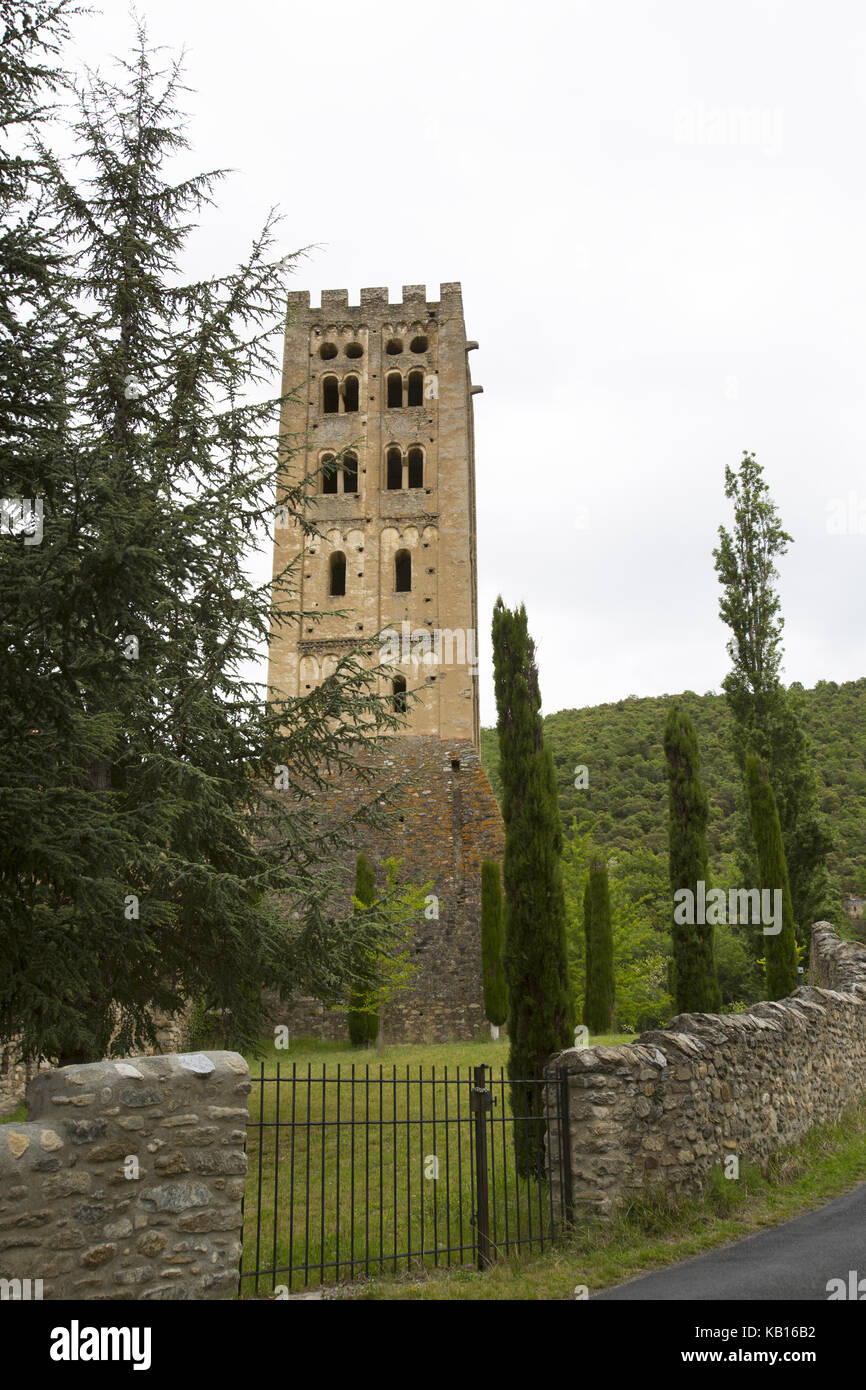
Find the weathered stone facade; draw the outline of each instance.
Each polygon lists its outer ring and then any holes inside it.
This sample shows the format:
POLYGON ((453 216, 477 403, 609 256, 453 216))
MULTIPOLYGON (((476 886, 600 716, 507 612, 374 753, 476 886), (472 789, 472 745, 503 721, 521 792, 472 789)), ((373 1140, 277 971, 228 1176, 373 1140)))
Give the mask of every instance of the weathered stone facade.
MULTIPOLYGON (((420 736, 388 740, 382 751, 381 786, 400 776, 401 790, 386 830, 363 830, 345 857, 344 880, 347 899, 353 887, 354 856, 362 847, 375 865, 390 855, 403 859, 402 878, 420 885, 429 883, 439 917, 420 921, 414 944, 414 963, 418 968, 411 988, 388 1005, 385 1029, 390 1041, 444 1041, 451 1038, 472 1039, 487 1033, 482 1000, 480 910, 481 861, 485 858, 502 859, 503 833, 500 812, 472 742, 420 736)), ((272 1022, 288 1024, 290 1036, 305 1034, 336 1040, 347 1039, 347 1016, 310 1000, 295 1002, 288 1010, 273 1006, 272 1022)), ((345 784, 335 788, 334 799, 343 813, 368 793, 361 786, 345 784)))
MULTIPOLYGON (((394 634, 380 659, 393 667, 381 690, 401 704, 401 681, 406 692, 406 733, 389 737, 382 761, 381 788, 403 778, 407 784, 389 833, 360 835, 345 851, 345 895, 351 892, 356 854, 363 848, 377 867, 386 856, 404 857, 403 877, 417 884, 428 882, 439 901, 439 916, 418 924, 415 986, 388 1010, 387 1035, 394 1041, 479 1037, 485 1030, 481 983, 480 874, 483 857, 502 858, 504 834, 499 810, 478 757, 480 726, 478 697, 476 535, 473 394, 468 355, 460 284, 442 284, 439 300, 427 301, 425 286, 404 286, 402 301, 391 305, 386 288, 363 289, 355 307, 344 290, 323 290, 320 307, 311 307, 308 291, 289 295, 282 388, 288 394, 281 423, 294 452, 280 461, 280 478, 296 484, 334 457, 351 467, 321 472, 308 514, 324 535, 305 539, 300 527, 275 527, 274 573, 296 560, 297 606, 309 615, 287 631, 275 627, 270 650, 269 685, 291 697, 302 697, 331 673, 341 653, 379 633, 394 634)), ((309 1000, 273 1012, 273 1021, 287 1023, 291 1032, 336 1039, 347 1037, 347 1017, 309 1000)), ((350 805, 358 789, 344 785, 334 792, 342 807, 350 805)))
POLYGON ((292 456, 280 460, 281 477, 297 484, 329 457, 350 454, 357 466, 353 480, 338 468, 329 482, 322 473, 308 513, 325 538, 305 537, 296 525, 275 528, 274 574, 295 557, 304 557, 296 569, 298 607, 316 616, 273 634, 268 682, 288 696, 302 696, 333 670, 340 653, 384 630, 418 632, 414 661, 408 651, 393 663, 417 698, 409 703, 407 731, 469 741, 480 746, 477 659, 477 583, 473 395, 482 388, 472 385, 467 353, 478 344, 466 341, 460 284, 441 285, 439 301, 427 301, 425 286, 404 286, 402 302, 389 304, 387 288, 362 289, 358 306, 349 306, 346 290, 323 290, 320 308, 311 307, 308 291, 289 295, 283 370, 282 393, 293 393, 283 406, 281 429, 291 442, 292 456), (421 660, 424 634, 443 633, 443 656, 439 661, 421 660), (331 566, 336 554, 345 558, 344 594, 331 594, 331 566), (396 558, 402 551, 409 559, 408 589, 398 582, 396 558), (356 383, 349 400, 347 384, 356 383))
MULTIPOLYGON (((813 926, 810 982, 782 1001, 758 1003, 741 1015, 678 1015, 665 1030, 645 1032, 635 1044, 617 1047, 596 1046, 564 1051, 550 1065, 568 1070, 572 1188, 577 1212, 607 1215, 628 1196, 659 1188, 671 1194, 702 1194, 712 1171, 730 1155, 760 1163, 779 1147, 795 1141, 815 1124, 837 1121, 846 1106, 866 1095, 866 945, 841 941, 829 923, 813 926)), ((558 1135, 551 1135, 553 1182, 559 1185, 558 1135)))
POLYGON ((229 1051, 180 1056, 142 1057, 61 1068, 35 1076, 27 1089, 28 1120, 0 1125, 0 1279, 42 1281, 42 1298, 147 1300, 226 1299, 235 1297, 241 1243, 249 1072, 243 1057, 229 1051))

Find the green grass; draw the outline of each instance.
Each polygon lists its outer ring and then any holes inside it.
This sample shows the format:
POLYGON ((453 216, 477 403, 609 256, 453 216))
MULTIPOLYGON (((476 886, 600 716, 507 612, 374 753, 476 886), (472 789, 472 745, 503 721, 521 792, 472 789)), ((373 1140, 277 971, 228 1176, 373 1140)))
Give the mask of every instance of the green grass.
MULTIPOLYGON (((495 1105, 490 1154, 492 1235, 498 1242, 520 1230, 539 1242, 550 1235, 546 1185, 517 1179, 509 1127, 495 1122, 511 1113, 509 1088, 501 1082, 508 1055, 508 1041, 387 1046, 380 1057, 375 1050, 301 1039, 285 1050, 270 1048, 264 1060, 248 1058, 254 1082, 250 1098, 249 1162, 245 1204, 243 1269, 273 1269, 259 1281, 259 1292, 284 1284, 292 1291, 355 1278, 383 1269, 378 1260, 365 1265, 360 1256, 397 1252, 400 1257, 384 1266, 388 1272, 443 1265, 449 1246, 452 1261, 471 1263, 474 1259, 471 1184, 472 1139, 468 1105, 471 1067, 483 1064, 491 1068, 495 1105), (306 1257, 315 1267, 306 1276, 284 1269, 302 1264, 306 1257), (424 1174, 433 1155, 439 1163, 438 1183, 424 1174), (276 1084, 277 1066, 283 1079, 295 1075, 300 1084, 276 1084)), ((255 1295, 255 1280, 242 1280, 242 1293, 255 1295)), ((628 1042, 629 1036, 607 1035, 598 1042, 628 1042)))
POLYGON ((26 1121, 27 1109, 25 1102, 20 1102, 16 1108, 4 1115, 0 1115, 0 1124, 12 1122, 26 1121))
POLYGON ((467 1269, 445 1274, 420 1272, 390 1280, 375 1278, 354 1289, 341 1288, 338 1296, 382 1300, 572 1300, 579 1285, 593 1292, 708 1251, 817 1208, 866 1179, 866 1101, 849 1109, 838 1125, 816 1127, 800 1143, 777 1153, 765 1172, 741 1162, 739 1181, 726 1181, 718 1170, 705 1199, 674 1202, 655 1200, 635 1201, 608 1224, 599 1222, 583 1224, 571 1239, 542 1256, 501 1261, 482 1274, 467 1269))

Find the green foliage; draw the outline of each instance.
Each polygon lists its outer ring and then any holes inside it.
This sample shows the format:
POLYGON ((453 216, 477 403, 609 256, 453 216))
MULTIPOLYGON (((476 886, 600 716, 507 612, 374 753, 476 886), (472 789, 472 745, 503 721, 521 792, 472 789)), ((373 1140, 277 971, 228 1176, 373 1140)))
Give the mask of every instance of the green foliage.
POLYGON ((583 1021, 593 1034, 611 1031, 613 1027, 615 992, 610 897, 606 863, 596 854, 590 865, 585 895, 586 973, 586 991, 583 1009, 583 1021))
POLYGON ((500 1027, 506 1022, 508 1011, 508 995, 503 963, 504 936, 502 892, 499 862, 485 859, 482 864, 481 887, 481 925, 482 969, 485 1015, 490 1023, 500 1027))
MULTIPOLYGON (((774 561, 785 552, 793 539, 783 530, 761 468, 752 454, 745 453, 738 471, 725 468, 726 497, 734 503, 734 533, 719 528, 720 545, 713 553, 722 591, 719 613, 732 632, 727 648, 733 666, 723 683, 733 718, 732 732, 735 760, 744 776, 746 757, 752 751, 766 763, 776 800, 788 868, 795 922, 805 934, 813 921, 829 915, 835 905, 826 863, 834 840, 817 806, 817 788, 811 746, 802 726, 803 707, 799 687, 786 691, 779 678, 783 621, 775 582, 779 577, 774 561)), ((738 867, 744 883, 755 881, 755 850, 749 834, 747 795, 742 795, 736 825, 738 867)))
MULTIPOLYGON (((667 930, 671 908, 668 884, 667 789, 662 734, 671 698, 676 698, 693 721, 701 752, 701 775, 708 799, 707 839, 712 882, 731 876, 731 883, 745 882, 734 861, 737 850, 742 778, 734 757, 732 717, 724 694, 685 692, 675 697, 662 695, 552 713, 544 719, 544 739, 553 756, 563 830, 567 835, 574 820, 592 820, 593 840, 622 866, 628 858, 634 867, 628 876, 638 898, 653 885, 653 909, 659 926, 667 930), (575 765, 588 765, 589 787, 575 789, 575 765)), ((812 918, 823 916, 847 932, 850 923, 841 906, 840 894, 866 893, 866 861, 862 829, 866 816, 866 678, 844 683, 821 681, 810 691, 792 685, 789 694, 802 705, 802 727, 809 740, 816 779, 818 814, 832 818, 835 843, 828 860, 832 881, 831 901, 812 918)), ((482 757, 492 788, 501 802, 496 730, 483 729, 482 757)), ((746 832, 751 836, 746 805, 746 832)))
MULTIPOLYGON (((700 777, 700 756, 693 722, 677 701, 673 703, 665 723, 664 748, 668 766, 669 788, 669 870, 671 891, 675 901, 677 893, 687 889, 696 901, 699 881, 709 886, 707 836, 708 802, 700 777)), ((672 976, 677 1012, 716 1012, 721 1004, 713 953, 713 929, 712 924, 677 920, 685 914, 675 912, 672 917, 673 967, 672 976)))
MULTIPOLYGON (((666 972, 671 948, 666 919, 655 926, 652 893, 636 900, 632 895, 634 884, 624 856, 609 861, 609 894, 613 948, 615 1012, 616 1030, 633 1033, 664 1025, 673 1013, 671 996, 666 986, 666 972)), ((567 941, 570 977, 579 1015, 585 1020, 586 975, 585 964, 588 948, 586 914, 589 897, 589 870, 593 857, 598 854, 588 830, 575 822, 564 846, 564 875, 567 921, 567 941)))
POLYGON ((432 884, 420 886, 400 882, 403 859, 388 857, 383 862, 386 880, 385 891, 380 895, 376 894, 374 880, 371 889, 370 868, 365 858, 363 866, 356 864, 356 882, 364 895, 357 894, 353 900, 356 912, 363 918, 378 916, 388 927, 386 950, 375 944, 359 952, 356 958, 352 1005, 355 1012, 374 1015, 380 1024, 388 1005, 399 994, 409 989, 419 967, 412 960, 415 931, 432 884))
POLYGON ((787 997, 797 985, 798 956, 789 884, 780 824, 774 794, 764 766, 755 754, 751 753, 746 756, 746 774, 753 836, 756 849, 760 889, 772 892, 782 890, 782 930, 774 935, 765 935, 767 996, 771 1000, 787 997))
MULTIPOLYGON (((348 1013, 348 1024, 350 1040, 354 1046, 365 1046, 376 1040, 379 1026, 379 1012, 364 1008, 364 998, 361 987, 356 985, 352 990, 348 1013)), ((357 856, 354 896, 354 904, 355 912, 364 911, 374 903, 376 895, 375 874, 363 852, 357 856)))
MULTIPOLYGON (((180 1009, 191 998, 219 1016, 238 1047, 258 1041, 261 988, 346 999, 359 949, 386 957, 394 926, 380 914, 340 912, 339 852, 347 840, 346 822, 317 825, 324 769, 365 779, 364 749, 400 722, 378 690, 375 642, 346 654, 330 677, 305 699, 272 699, 250 678, 271 630, 299 621, 292 565, 262 586, 255 575, 256 551, 270 543, 274 519, 276 458, 291 459, 293 442, 277 435, 281 401, 261 396, 275 378, 292 260, 276 251, 276 219, 270 218, 237 269, 189 285, 181 272, 189 235, 220 177, 166 167, 185 152, 180 71, 155 60, 143 33, 115 83, 95 74, 79 94, 69 165, 46 149, 39 152, 39 182, 28 194, 22 165, 0 196, 22 199, 6 261, 0 295, 18 278, 0 339, 4 384, 4 493, 44 499, 43 536, 37 545, 18 534, 0 542, 0 609, 4 658, 0 666, 0 1037, 20 1036, 23 1056, 75 1061, 136 1051, 154 1041, 153 1013, 180 1009)), ((281 519, 315 536, 305 505, 315 479, 278 486, 281 519)), ((46 95, 3 81, 0 102, 17 122, 46 95)), ((16 39, 0 61, 27 61, 16 39)), ((25 20, 53 9, 36 3, 25 20)))
MULTIPOLYGON (((504 964, 509 996, 509 1071, 512 1079, 538 1076, 551 1054, 573 1043, 573 1009, 568 976, 561 855, 562 837, 552 759, 544 744, 534 644, 529 636, 525 609, 508 611, 499 597, 494 608, 492 631, 503 814, 505 826, 504 883, 506 899, 504 964)), ((515 1086, 512 1103, 515 1114, 526 1115, 529 1122, 520 1128, 527 1141, 520 1159, 522 1173, 542 1175, 544 1164, 542 1098, 515 1086)))

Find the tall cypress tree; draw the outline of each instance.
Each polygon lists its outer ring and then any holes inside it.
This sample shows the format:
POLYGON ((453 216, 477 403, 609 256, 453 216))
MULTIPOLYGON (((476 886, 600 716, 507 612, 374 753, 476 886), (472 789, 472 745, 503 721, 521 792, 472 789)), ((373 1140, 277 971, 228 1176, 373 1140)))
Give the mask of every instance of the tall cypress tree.
POLYGON ((615 988, 611 912, 607 865, 600 856, 596 856, 591 865, 587 883, 586 902, 587 978, 584 1011, 584 1022, 592 1034, 612 1032, 615 1006, 615 988))
POLYGON ((592 967, 592 898, 589 873, 587 874, 583 894, 583 912, 585 957, 584 984, 584 993, 582 1021, 589 1028, 588 1015, 589 984, 592 967))
POLYGON ((481 933, 483 994, 485 1015, 491 1025, 497 1028, 506 1022, 508 1010, 508 996, 503 963, 504 938, 502 893, 499 862, 485 859, 482 863, 481 884, 481 933))
POLYGON ((510 612, 499 597, 494 608, 492 630, 503 815, 505 826, 504 883, 505 895, 505 969, 509 998, 509 1073, 512 1080, 512 1105, 515 1116, 520 1117, 518 1163, 524 1175, 544 1175, 544 1117, 541 1087, 521 1087, 520 1080, 538 1076, 552 1053, 571 1045, 573 1038, 573 1005, 567 968, 566 921, 561 861, 562 833, 552 757, 543 740, 540 694, 534 644, 529 635, 525 607, 510 612))
MULTIPOLYGON (((379 1026, 378 1010, 363 1007, 366 997, 366 975, 362 970, 362 981, 352 990, 348 1015, 348 1023, 350 1040, 354 1046, 367 1046, 376 1040, 379 1026)), ((363 911, 371 906, 376 898, 375 874, 363 852, 357 856, 354 895, 356 912, 363 911)))
MULTIPOLYGON (((663 743, 668 767, 669 853, 669 872, 672 895, 686 888, 696 901, 698 881, 709 887, 709 862, 707 838, 708 801, 700 776, 700 756, 697 738, 692 719, 676 701, 669 711, 665 725, 663 743)), ((673 955, 672 977, 677 1012, 717 1012, 722 1005, 715 967, 712 924, 678 923, 675 916, 672 925, 673 955)))
POLYGON ((766 769, 756 754, 749 754, 746 759, 746 776, 752 827, 757 856, 761 892, 768 889, 771 894, 781 889, 782 897, 782 930, 775 934, 764 934, 766 975, 768 998, 772 1000, 784 998, 796 988, 798 981, 797 969, 798 955, 788 874, 780 823, 775 797, 766 769))

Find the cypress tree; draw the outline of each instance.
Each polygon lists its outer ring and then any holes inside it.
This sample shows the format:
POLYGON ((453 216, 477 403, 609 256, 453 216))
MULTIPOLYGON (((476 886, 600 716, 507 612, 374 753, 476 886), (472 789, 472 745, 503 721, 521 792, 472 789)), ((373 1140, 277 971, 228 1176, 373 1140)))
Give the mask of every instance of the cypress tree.
MULTIPOLYGON (((669 875, 672 895, 687 888, 696 902, 698 881, 709 887, 709 862, 707 838, 708 800, 700 776, 700 758, 697 737, 692 720, 676 701, 668 712, 663 741, 668 773, 669 846, 669 875)), ((712 923, 678 923, 675 914, 672 925, 673 956, 672 977, 677 1012, 717 1012, 721 1006, 721 996, 716 976, 712 923)))
MULTIPOLYGON (((352 990, 348 1015, 348 1023, 350 1040, 354 1046, 366 1046, 376 1041, 379 1025, 378 1011, 362 1007, 365 996, 364 984, 359 984, 352 990)), ((354 895, 356 913, 372 905, 376 898, 375 875, 363 851, 357 857, 354 895)))
POLYGON ((503 949, 504 945, 502 895, 499 863, 494 860, 484 860, 482 864, 481 885, 481 923, 482 967, 485 1015, 491 1025, 497 1028, 506 1022, 508 1009, 508 996, 503 965, 503 949))
POLYGON ((592 1034, 612 1032, 615 1006, 615 989, 610 898, 607 866, 600 856, 596 856, 591 864, 587 886, 587 979, 584 1012, 584 1022, 592 1034))
POLYGON ((587 874, 583 896, 583 910, 585 953, 584 993, 582 1021, 589 1028, 587 1014, 589 991, 589 983, 592 965, 592 897, 590 889, 590 878, 587 874))
POLYGON ((798 956, 792 904, 785 853, 775 796, 764 765, 755 753, 746 757, 746 776, 752 829, 756 850, 761 891, 768 890, 772 893, 782 890, 782 918, 781 931, 774 935, 764 934, 766 975, 768 998, 772 1000, 784 998, 798 986, 798 956))
POLYGON ((510 612, 499 597, 494 608, 492 631, 505 845, 503 872, 505 895, 505 939, 504 964, 509 1000, 509 1072, 512 1082, 512 1107, 520 1137, 518 1164, 523 1175, 544 1176, 544 1115, 541 1088, 520 1086, 520 1080, 539 1076, 551 1054, 572 1045, 574 1017, 567 962, 565 906, 561 864, 562 834, 552 756, 543 741, 540 694, 534 644, 529 635, 525 607, 510 612))

